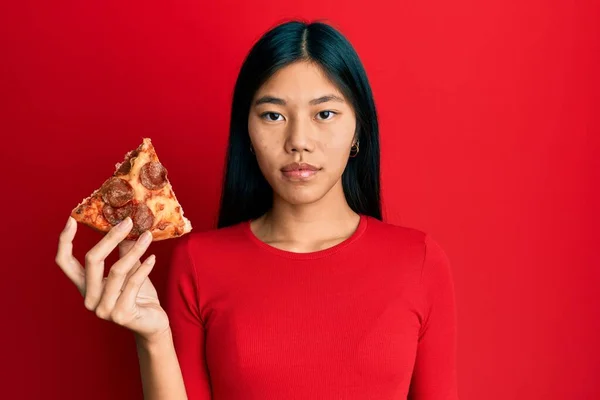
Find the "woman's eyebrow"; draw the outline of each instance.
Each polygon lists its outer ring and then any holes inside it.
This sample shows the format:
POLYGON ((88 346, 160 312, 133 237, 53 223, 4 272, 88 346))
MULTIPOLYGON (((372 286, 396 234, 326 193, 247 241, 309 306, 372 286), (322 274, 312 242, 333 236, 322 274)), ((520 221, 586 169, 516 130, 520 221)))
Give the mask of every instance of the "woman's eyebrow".
POLYGON ((311 105, 315 105, 331 101, 334 101, 344 103, 344 99, 338 96, 331 94, 330 95, 326 95, 310 101, 309 104, 311 105))
POLYGON ((268 96, 263 96, 255 101, 254 105, 256 106, 269 103, 270 104, 282 105, 282 106, 286 105, 286 104, 285 100, 271 96, 266 95, 268 96))
MULTIPOLYGON (((273 104, 285 106, 287 104, 285 100, 272 96, 267 95, 263 96, 255 101, 254 106, 257 106, 263 104, 273 104)), ((345 102, 344 98, 331 94, 314 99, 309 102, 310 105, 316 105, 327 102, 332 101, 341 102, 345 102)))

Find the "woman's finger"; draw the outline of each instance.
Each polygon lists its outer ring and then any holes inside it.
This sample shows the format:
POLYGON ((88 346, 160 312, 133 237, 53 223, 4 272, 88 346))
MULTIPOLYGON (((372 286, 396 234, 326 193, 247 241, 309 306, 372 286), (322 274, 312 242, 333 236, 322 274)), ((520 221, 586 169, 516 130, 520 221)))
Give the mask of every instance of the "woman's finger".
POLYGON ((129 242, 122 251, 120 247, 121 257, 118 263, 130 263, 134 259, 135 261, 134 266, 129 270, 121 288, 122 291, 127 281, 134 272, 139 268, 140 264, 140 260, 142 256, 148 248, 151 243, 153 238, 151 233, 147 231, 140 236, 137 241, 127 241, 129 242), (128 255, 129 253, 129 257, 125 257, 128 255))
POLYGON ((119 243, 119 256, 122 257, 129 252, 135 243, 137 241, 131 240, 123 240, 123 241, 119 243))
POLYGON ((121 258, 117 263, 134 263, 140 259, 148 248, 152 241, 153 237, 151 231, 145 231, 138 239, 135 243, 121 258))
POLYGON ((128 217, 113 228, 86 254, 85 279, 86 290, 84 303, 86 308, 91 311, 95 310, 99 303, 101 298, 103 287, 102 283, 104 274, 104 260, 118 245, 125 238, 132 228, 132 219, 128 217))
POLYGON ((72 253, 73 249, 73 242, 77 229, 77 222, 70 216, 67 223, 59 237, 59 243, 55 261, 67 276, 76 286, 82 295, 85 293, 85 273, 82 266, 72 253))
POLYGON ((120 312, 131 310, 135 307, 137 297, 142 285, 147 278, 153 267, 156 259, 154 255, 152 255, 147 258, 131 276, 127 281, 123 290, 116 302, 113 314, 113 321, 122 324, 129 322, 124 320, 125 316, 120 312))
MULTIPOLYGON (((129 240, 123 240, 119 245, 119 252, 120 258, 122 258, 132 250, 136 242, 137 241, 129 240)), ((139 259, 138 259, 135 264, 134 268, 130 271, 126 279, 139 267, 140 263, 139 259)))
POLYGON ((145 232, 135 243, 133 247, 129 250, 128 254, 133 252, 140 255, 135 258, 131 258, 123 257, 113 265, 109 271, 107 280, 102 293, 100 301, 95 311, 97 316, 103 319, 110 319, 113 310, 116 302, 127 279, 134 274, 133 270, 136 270, 139 265, 139 258, 145 251, 151 242, 152 236, 149 232, 145 232))

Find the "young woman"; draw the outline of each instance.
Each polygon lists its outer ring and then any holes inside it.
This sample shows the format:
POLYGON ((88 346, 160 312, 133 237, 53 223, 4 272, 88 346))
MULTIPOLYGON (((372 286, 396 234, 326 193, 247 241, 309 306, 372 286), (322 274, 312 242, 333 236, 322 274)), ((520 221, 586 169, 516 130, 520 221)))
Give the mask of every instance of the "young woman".
POLYGON ((151 243, 147 235, 134 243, 123 241, 133 222, 124 220, 87 253, 85 270, 71 255, 76 223, 70 219, 60 238, 57 263, 81 290, 86 308, 135 332, 145 395, 148 399, 383 399, 457 400, 456 367, 456 318, 453 280, 446 254, 429 235, 421 231, 382 222, 380 203, 378 122, 372 94, 363 66, 350 43, 335 29, 323 23, 288 22, 268 31, 252 48, 239 73, 233 98, 228 152, 218 229, 190 234, 178 241, 170 269, 164 310, 148 277, 155 257, 139 260, 151 243), (104 258, 118 246, 122 258, 111 267, 108 278, 103 279, 104 258))

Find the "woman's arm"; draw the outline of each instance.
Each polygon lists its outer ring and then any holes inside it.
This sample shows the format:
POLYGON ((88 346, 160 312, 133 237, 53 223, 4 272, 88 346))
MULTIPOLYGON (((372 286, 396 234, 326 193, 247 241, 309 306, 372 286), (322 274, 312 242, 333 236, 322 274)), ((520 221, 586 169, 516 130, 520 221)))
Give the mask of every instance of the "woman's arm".
POLYGON ((149 400, 160 400, 165 399, 174 400, 187 399, 183 378, 175 350, 171 331, 170 329, 159 337, 149 341, 135 334, 135 338, 139 360, 144 399, 149 400))
MULTIPOLYGON (((176 352, 187 395, 190 400, 210 400, 212 396, 211 384, 205 349, 207 332, 202 318, 199 297, 201 289, 196 266, 194 262, 202 252, 197 247, 191 239, 193 235, 179 239, 174 249, 172 260, 168 270, 165 301, 165 308, 169 317, 173 341, 168 343, 173 345, 176 352)), ((173 365, 177 361, 173 360, 173 365)))
POLYGON ((424 320, 420 331, 416 357, 412 379, 408 396, 408 400, 458 400, 456 359, 457 351, 457 319, 454 284, 450 264, 446 255, 437 242, 428 235, 425 238, 425 252, 420 283, 423 295, 424 320))

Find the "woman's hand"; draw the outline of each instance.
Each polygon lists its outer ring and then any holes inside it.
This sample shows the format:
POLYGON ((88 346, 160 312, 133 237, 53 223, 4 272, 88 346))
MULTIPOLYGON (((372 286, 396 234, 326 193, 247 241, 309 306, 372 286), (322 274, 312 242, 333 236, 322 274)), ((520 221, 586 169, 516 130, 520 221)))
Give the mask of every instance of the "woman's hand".
POLYGON ((110 321, 129 329, 147 341, 151 341, 169 331, 169 321, 166 313, 160 305, 156 291, 148 276, 154 265, 155 259, 153 254, 140 263, 140 258, 148 248, 152 240, 151 232, 146 232, 136 241, 123 241, 132 228, 132 222, 129 217, 110 230, 85 256, 85 269, 73 255, 72 250, 78 223, 70 217, 67 225, 60 235, 56 263, 77 287, 84 298, 84 304, 87 309, 94 312, 99 318, 110 321), (111 266, 107 278, 104 278, 104 260, 118 245, 121 258, 111 266))

